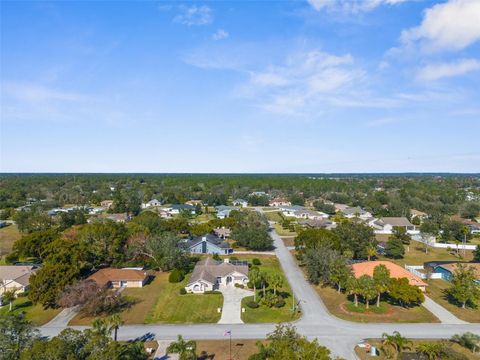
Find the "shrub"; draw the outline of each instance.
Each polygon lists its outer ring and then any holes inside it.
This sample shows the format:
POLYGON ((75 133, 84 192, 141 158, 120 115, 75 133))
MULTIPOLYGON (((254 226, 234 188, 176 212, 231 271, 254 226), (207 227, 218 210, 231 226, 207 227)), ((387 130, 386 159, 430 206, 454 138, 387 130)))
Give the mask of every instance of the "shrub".
POLYGON ((217 261, 221 260, 220 256, 218 256, 220 255, 216 253, 213 255, 213 259, 217 261))
POLYGON ((247 304, 248 307, 252 309, 255 309, 259 307, 259 304, 256 302, 252 300, 253 301, 248 301, 247 304))
POLYGON ((206 291, 203 293, 207 295, 210 294, 221 294, 221 292, 216 290, 211 290, 213 291, 206 291))
POLYGON ((228 259, 231 261, 238 261, 239 260, 238 257, 232 256, 228 259))
POLYGON ((237 282, 234 286, 238 288, 244 289, 245 286, 243 284, 239 284, 237 282))
POLYGON ((280 308, 285 306, 285 304, 286 304, 284 299, 283 298, 279 298, 277 302, 273 305, 277 308, 280 308))
POLYGON ((252 259, 252 264, 256 266, 260 266, 261 265, 261 261, 257 258, 253 258, 255 259, 252 259))
POLYGON ((183 272, 178 269, 173 269, 169 276, 169 282, 172 283, 177 283, 181 282, 184 278, 184 276, 183 272))
POLYGON ((188 293, 187 292, 185 288, 180 288, 179 291, 180 295, 184 295, 188 293))

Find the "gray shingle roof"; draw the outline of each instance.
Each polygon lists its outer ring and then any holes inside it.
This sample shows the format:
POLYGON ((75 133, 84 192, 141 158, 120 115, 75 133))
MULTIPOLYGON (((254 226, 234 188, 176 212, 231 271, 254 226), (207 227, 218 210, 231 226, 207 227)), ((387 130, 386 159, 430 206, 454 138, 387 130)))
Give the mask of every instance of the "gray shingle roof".
POLYGON ((248 265, 236 265, 229 263, 214 260, 210 258, 205 259, 197 263, 191 276, 189 280, 188 285, 200 280, 206 281, 212 284, 216 284, 216 278, 226 276, 234 272, 240 273, 248 277, 248 265))

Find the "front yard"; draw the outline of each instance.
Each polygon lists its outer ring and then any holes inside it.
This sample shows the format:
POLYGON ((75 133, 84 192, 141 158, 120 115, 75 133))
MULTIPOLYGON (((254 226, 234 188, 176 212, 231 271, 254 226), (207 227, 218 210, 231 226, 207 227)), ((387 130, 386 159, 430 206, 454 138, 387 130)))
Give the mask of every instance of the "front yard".
POLYGON ((16 224, 13 224, 0 228, 0 259, 4 255, 8 254, 12 249, 13 243, 17 240, 21 238, 21 233, 20 233, 16 224))
POLYGON ((427 295, 431 297, 434 301, 440 304, 459 318, 465 321, 480 323, 480 309, 478 308, 475 309, 471 308, 462 309, 462 308, 449 300, 447 295, 445 291, 450 287, 450 283, 446 281, 439 279, 429 280, 428 282, 429 286, 427 288, 427 295))
MULTIPOLYGON (((218 308, 223 306, 223 296, 219 294, 195 295, 192 294, 180 295, 180 288, 183 288, 187 282, 189 275, 181 283, 169 283, 168 280, 169 273, 158 273, 155 277, 153 281, 142 288, 126 288, 122 294, 136 301, 132 307, 122 312, 121 316, 125 324, 160 323, 215 323, 220 319, 220 315, 217 311, 218 308)), ((68 325, 90 325, 94 318, 77 315, 68 325)))
POLYGON ((368 312, 365 307, 360 298, 358 308, 354 307, 352 301, 348 299, 344 293, 339 293, 334 289, 330 287, 313 286, 323 301, 330 313, 342 319, 356 322, 371 323, 435 323, 440 321, 435 316, 422 306, 418 306, 411 308, 404 308, 399 306, 395 306, 384 301, 381 302, 380 308, 376 308, 375 304, 371 304, 368 312))
POLYGON ((209 294, 190 294, 180 295, 179 291, 187 284, 188 275, 181 283, 169 283, 167 275, 158 290, 158 296, 155 303, 145 319, 145 323, 215 323, 219 321, 221 316, 217 309, 223 307, 223 295, 219 293, 209 294))
MULTIPOLYGON (((259 270, 268 274, 280 274, 283 278, 283 286, 276 290, 280 293, 282 292, 288 295, 284 298, 285 302, 284 306, 279 308, 262 306, 255 309, 253 309, 247 306, 248 302, 253 300, 253 296, 242 299, 242 307, 246 309, 242 316, 242 320, 246 323, 276 323, 290 321, 300 318, 300 313, 292 314, 293 297, 291 288, 280 266, 278 259, 274 256, 266 256, 250 255, 239 257, 239 260, 247 260, 251 262, 253 258, 258 258, 261 262, 259 270)), ((263 289, 257 289, 257 294, 261 293, 263 289)), ((257 296, 258 301, 259 296, 257 296)))
MULTIPOLYGON (((408 352, 414 352, 417 346, 422 343, 440 343, 442 342, 446 344, 446 346, 450 348, 457 353, 465 355, 469 359, 478 359, 478 356, 474 355, 471 350, 465 348, 454 342, 447 340, 418 339, 410 339, 411 343, 411 349, 405 351, 408 352)), ((382 341, 379 339, 367 339, 367 342, 371 345, 379 349, 380 353, 378 356, 372 356, 366 352, 364 348, 361 348, 357 346, 355 347, 355 351, 360 360, 375 359, 380 360, 389 359, 385 355, 381 349, 382 345, 382 341)), ((427 359, 427 357, 424 358, 427 359)))
MULTIPOLYGON (((34 325, 39 326, 44 325, 55 317, 62 309, 43 309, 42 305, 33 305, 31 301, 25 296, 19 296, 13 303, 11 314, 18 314, 24 312, 27 320, 31 321, 34 325)), ((2 307, 0 307, 0 315, 5 315, 9 313, 9 304, 6 304, 2 307)))
MULTIPOLYGON (((196 340, 198 359, 206 360, 209 359, 228 359, 230 355, 230 340, 196 340)), ((250 356, 258 351, 258 347, 256 345, 259 340, 241 340, 233 339, 231 349, 232 347, 231 355, 234 360, 248 360, 249 356, 250 356)), ((259 341, 264 342, 264 339, 259 341)))

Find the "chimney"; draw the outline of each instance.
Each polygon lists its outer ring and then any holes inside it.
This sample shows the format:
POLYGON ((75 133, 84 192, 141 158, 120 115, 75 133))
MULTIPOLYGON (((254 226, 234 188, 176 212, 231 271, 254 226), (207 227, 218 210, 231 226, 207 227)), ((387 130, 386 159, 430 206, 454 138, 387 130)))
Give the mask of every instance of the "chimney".
POLYGON ((206 236, 203 236, 202 239, 203 242, 206 242, 207 240, 206 236))

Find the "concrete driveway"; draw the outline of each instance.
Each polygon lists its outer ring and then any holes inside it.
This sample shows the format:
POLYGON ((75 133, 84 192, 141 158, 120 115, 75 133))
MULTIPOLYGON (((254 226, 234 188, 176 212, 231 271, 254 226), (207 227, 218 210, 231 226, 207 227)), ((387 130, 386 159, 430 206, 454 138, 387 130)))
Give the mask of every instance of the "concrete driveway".
POLYGON ((218 323, 221 324, 242 324, 243 322, 241 319, 241 305, 242 299, 249 296, 253 296, 253 291, 237 288, 233 286, 229 286, 221 285, 219 289, 222 292, 224 299, 221 318, 218 323))

